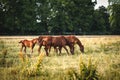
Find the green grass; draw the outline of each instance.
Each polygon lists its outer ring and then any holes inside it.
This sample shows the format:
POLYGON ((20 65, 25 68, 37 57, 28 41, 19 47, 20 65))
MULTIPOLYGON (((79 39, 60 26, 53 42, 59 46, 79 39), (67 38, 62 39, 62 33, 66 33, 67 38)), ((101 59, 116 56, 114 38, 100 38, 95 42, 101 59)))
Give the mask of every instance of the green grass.
MULTIPOLYGON (((32 57, 26 57, 24 53, 22 52, 21 54, 20 49, 21 45, 18 42, 23 39, 25 38, 25 36, 23 37, 16 37, 4 38, 0 37, 0 79, 3 80, 48 80, 93 80, 93 78, 96 80, 120 80, 120 36, 101 36, 85 37, 87 36, 81 37, 79 38, 83 44, 85 48, 85 52, 83 55, 80 51, 78 46, 76 44, 75 47, 75 54, 73 55, 69 55, 69 57, 64 49, 62 49, 62 53, 61 56, 57 55, 57 53, 55 53, 53 47, 48 58, 46 55, 41 58, 38 54, 37 49, 38 49, 38 45, 36 45, 34 49, 34 54, 33 52, 32 57), (81 66, 85 65, 84 66, 84 67, 81 66), (91 72, 90 73, 90 74, 87 73, 91 72), (84 77, 88 76, 87 77, 87 78, 84 77), (97 77, 97 78, 95 77, 96 75, 97 77), (80 72, 83 71, 85 72, 80 72)), ((31 53, 30 49, 27 48, 27 55, 30 55, 31 53)), ((43 46, 41 52, 43 55, 45 52, 43 48, 43 46)), ((29 37, 26 37, 29 39, 36 38, 33 36, 29 37)))

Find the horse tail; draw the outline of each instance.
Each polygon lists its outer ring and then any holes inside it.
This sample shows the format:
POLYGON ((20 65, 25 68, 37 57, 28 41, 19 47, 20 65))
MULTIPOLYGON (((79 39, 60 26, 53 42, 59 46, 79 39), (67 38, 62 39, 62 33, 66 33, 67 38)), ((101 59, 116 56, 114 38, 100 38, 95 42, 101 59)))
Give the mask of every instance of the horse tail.
POLYGON ((19 40, 19 43, 23 43, 22 39, 20 42, 19 40))

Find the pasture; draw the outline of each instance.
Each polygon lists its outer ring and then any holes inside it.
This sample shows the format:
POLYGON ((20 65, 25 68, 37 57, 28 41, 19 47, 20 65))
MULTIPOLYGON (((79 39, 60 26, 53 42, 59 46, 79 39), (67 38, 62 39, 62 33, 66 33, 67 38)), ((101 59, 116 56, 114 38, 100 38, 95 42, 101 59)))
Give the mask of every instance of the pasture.
MULTIPOLYGON (((42 47, 40 55, 38 55, 38 44, 36 44, 32 54, 31 55, 31 51, 28 47, 27 49, 27 53, 25 54, 24 52, 20 52, 21 44, 17 43, 21 40, 24 39, 31 39, 39 37, 37 36, 0 36, 0 80, 120 80, 120 36, 77 36, 80 40, 84 46, 85 50, 85 52, 83 55, 80 51, 78 46, 76 44, 75 47, 75 54, 73 55, 67 55, 66 51, 63 49, 62 48, 62 53, 60 56, 56 53, 55 52, 53 48, 52 49, 48 57, 45 54, 44 47, 42 47)), ((68 50, 70 49, 67 46, 68 50)))

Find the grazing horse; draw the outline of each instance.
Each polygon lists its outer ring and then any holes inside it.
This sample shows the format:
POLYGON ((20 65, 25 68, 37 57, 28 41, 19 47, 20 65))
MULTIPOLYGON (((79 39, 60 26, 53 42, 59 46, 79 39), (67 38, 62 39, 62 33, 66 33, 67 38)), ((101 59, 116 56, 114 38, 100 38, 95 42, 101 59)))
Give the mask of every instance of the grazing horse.
POLYGON ((70 51, 73 55, 74 51, 74 47, 73 44, 72 44, 63 36, 55 36, 57 37, 49 36, 40 36, 38 39, 39 43, 39 47, 38 52, 40 52, 41 47, 44 46, 46 47, 44 48, 46 52, 46 55, 48 55, 48 49, 50 53, 51 47, 54 47, 54 51, 55 49, 57 53, 57 48, 58 48, 60 53, 61 53, 62 47, 66 50, 67 54, 69 54, 69 53, 66 47, 67 45, 70 49, 70 51))
POLYGON ((33 49, 35 45, 38 41, 38 38, 36 38, 32 40, 28 40, 24 39, 26 40, 21 40, 19 43, 23 44, 22 45, 20 52, 21 51, 23 50, 24 47, 24 51, 26 54, 26 47, 32 48, 31 49, 31 53, 33 53, 33 49))
POLYGON ((79 48, 80 46, 80 51, 84 53, 84 47, 79 39, 73 35, 69 35, 71 36, 65 36, 65 37, 68 41, 68 42, 74 46, 76 44, 78 44, 79 48))
POLYGON ((38 53, 40 53, 41 47, 44 46, 46 47, 44 48, 46 52, 47 57, 48 55, 48 49, 50 52, 52 40, 52 36, 39 36, 38 40, 39 44, 38 53))
POLYGON ((52 45, 50 46, 54 47, 54 50, 55 48, 57 53, 57 46, 60 52, 59 54, 61 54, 62 46, 66 51, 69 56, 69 53, 67 47, 66 49, 67 42, 65 38, 63 37, 65 36, 59 36, 55 37, 52 37, 52 45))

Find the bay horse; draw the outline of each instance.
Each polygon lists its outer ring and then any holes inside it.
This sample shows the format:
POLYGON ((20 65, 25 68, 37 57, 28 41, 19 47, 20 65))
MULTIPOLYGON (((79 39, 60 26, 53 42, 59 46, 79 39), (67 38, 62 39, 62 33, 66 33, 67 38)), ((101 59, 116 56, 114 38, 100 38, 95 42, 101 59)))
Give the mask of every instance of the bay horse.
POLYGON ((38 51, 38 53, 40 53, 41 47, 44 46, 46 47, 44 48, 46 52, 47 57, 48 55, 48 49, 49 51, 50 52, 52 40, 52 36, 39 36, 38 41, 39 46, 38 51))
POLYGON ((67 47, 66 49, 67 42, 64 36, 55 36, 57 37, 52 37, 52 45, 50 46, 54 47, 54 48, 56 51, 57 53, 57 46, 59 50, 59 54, 61 54, 62 46, 66 51, 69 56, 69 53, 67 47))
POLYGON ((69 54, 68 49, 67 51, 66 45, 69 46, 71 54, 72 52, 72 55, 74 51, 72 50, 74 49, 72 43, 71 45, 69 41, 68 43, 68 40, 63 36, 53 36, 55 37, 51 36, 40 36, 38 39, 39 43, 39 47, 40 46, 38 50, 39 53, 42 46, 45 46, 45 48, 44 48, 46 52, 46 55, 48 55, 48 49, 50 53, 51 46, 52 48, 53 46, 55 51, 56 49, 56 53, 58 51, 57 48, 59 49, 59 54, 61 54, 62 47, 66 50, 67 54, 69 54))
POLYGON ((35 45, 38 41, 38 38, 34 38, 36 39, 29 40, 25 39, 26 40, 21 40, 19 43, 23 44, 20 46, 22 46, 20 50, 21 52, 23 49, 24 47, 24 51, 26 54, 26 48, 28 48, 26 47, 31 48, 31 53, 33 53, 33 49, 35 45))
POLYGON ((79 47, 81 52, 84 53, 84 47, 81 42, 76 36, 72 35, 68 36, 64 36, 68 41, 68 42, 74 46, 76 43, 79 47))

